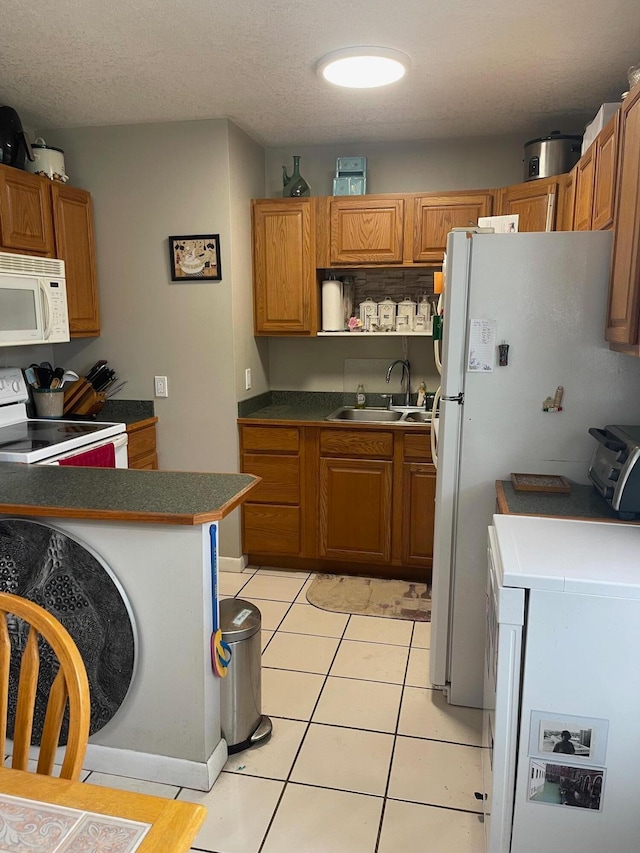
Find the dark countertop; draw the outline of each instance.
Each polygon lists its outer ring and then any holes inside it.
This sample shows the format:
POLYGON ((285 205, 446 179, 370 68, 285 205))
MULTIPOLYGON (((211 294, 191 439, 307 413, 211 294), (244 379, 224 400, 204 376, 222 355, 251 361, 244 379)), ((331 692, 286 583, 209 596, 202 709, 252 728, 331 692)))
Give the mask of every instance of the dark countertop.
POLYGON ((590 520, 613 521, 622 523, 615 512, 605 500, 600 496, 592 485, 571 484, 571 490, 569 494, 535 492, 531 491, 516 491, 510 481, 496 481, 498 504, 501 512, 511 514, 522 514, 540 516, 565 517, 590 520))
MULTIPOLYGON (((336 392, 306 392, 272 391, 238 404, 238 421, 249 423, 260 421, 273 421, 297 423, 312 422, 323 422, 328 425, 367 427, 409 427, 413 430, 417 427, 428 428, 429 423, 418 424, 391 422, 380 423, 364 422, 326 422, 325 418, 341 406, 354 406, 356 395, 336 392)), ((367 394, 367 406, 386 408, 387 402, 380 394, 367 394)), ((394 395, 394 405, 403 405, 402 395, 394 395)))
POLYGON ((248 492, 259 482, 260 478, 245 474, 226 474, 70 467, 0 463, 0 513, 10 515, 97 519, 116 521, 181 525, 194 525, 220 520, 245 500, 248 492))
POLYGON ((128 426, 155 417, 153 401, 125 400, 107 400, 99 413, 88 417, 65 415, 65 419, 100 422, 113 422, 124 423, 128 426))

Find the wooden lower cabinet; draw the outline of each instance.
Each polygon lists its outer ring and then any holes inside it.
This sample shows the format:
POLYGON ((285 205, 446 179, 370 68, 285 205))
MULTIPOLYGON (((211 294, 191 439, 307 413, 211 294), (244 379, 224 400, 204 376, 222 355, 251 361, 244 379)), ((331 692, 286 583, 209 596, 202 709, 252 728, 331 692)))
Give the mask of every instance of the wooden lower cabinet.
POLYGON ((133 469, 158 470, 156 431, 157 416, 127 425, 128 447, 128 468, 133 469))
POLYGON ((431 462, 429 433, 425 428, 391 429, 314 425, 254 424, 240 424, 241 470, 263 478, 243 507, 243 549, 252 563, 309 570, 426 580, 432 563, 435 486, 435 469, 431 462))
POLYGON ((433 556, 436 479, 436 470, 433 464, 403 463, 403 500, 402 563, 409 565, 431 565, 433 556))
POLYGON ((389 562, 391 554, 392 474, 393 465, 391 461, 352 459, 321 458, 319 469, 319 557, 372 562, 389 562))

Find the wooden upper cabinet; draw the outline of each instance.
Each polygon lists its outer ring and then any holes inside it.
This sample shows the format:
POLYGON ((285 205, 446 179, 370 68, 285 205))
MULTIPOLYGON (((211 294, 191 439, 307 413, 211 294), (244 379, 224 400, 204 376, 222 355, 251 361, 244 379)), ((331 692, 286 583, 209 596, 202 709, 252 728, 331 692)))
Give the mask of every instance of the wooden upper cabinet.
POLYGON ((595 144, 592 144, 579 161, 576 167, 575 206, 574 211, 573 230, 584 231, 592 229, 592 211, 595 171, 595 144))
MULTIPOLYGON (((620 140, 616 187, 615 220, 606 338, 614 345, 621 348, 638 346, 638 328, 640 305, 640 275, 639 258, 640 242, 638 230, 640 226, 640 85, 636 85, 624 101, 619 114, 619 126, 620 140)), ((640 354, 637 348, 633 354, 640 354)))
POLYGON ((44 255, 52 257, 54 250, 54 241, 52 224, 50 186, 49 181, 16 168, 0 165, 0 243, 2 248, 44 255))
POLYGON ((443 254, 446 249, 447 235, 452 228, 476 224, 479 217, 491 215, 492 210, 493 196, 489 193, 471 193, 467 194, 417 197, 414 201, 414 219, 413 262, 425 262, 443 259, 443 254))
POLYGON ((618 159, 618 129, 620 118, 619 110, 600 133, 593 144, 596 148, 594 184, 592 215, 592 230, 607 230, 612 228, 614 211, 616 178, 616 174, 618 159))
POLYGON ((561 204, 558 210, 556 225, 556 230, 561 231, 570 231, 574 229, 575 196, 576 190, 576 181, 577 165, 564 177, 560 195, 561 199, 561 204))
POLYGON ((100 331, 92 200, 89 192, 55 182, 51 182, 56 257, 65 261, 65 269, 70 328, 71 337, 98 336, 100 331))
POLYGON ((316 334, 317 301, 315 267, 315 221, 313 199, 258 200, 252 203, 254 246, 254 310, 256 334, 316 334))
POLYGON ((540 179, 531 181, 505 188, 499 192, 500 202, 499 213, 502 215, 519 214, 519 222, 518 231, 525 232, 553 231, 555 227, 559 187, 559 182, 557 178, 551 179, 540 179))
POLYGON ((334 197, 330 204, 330 264, 388 264, 401 263, 403 259, 404 202, 403 198, 376 199, 365 196, 355 198, 344 198, 334 197))

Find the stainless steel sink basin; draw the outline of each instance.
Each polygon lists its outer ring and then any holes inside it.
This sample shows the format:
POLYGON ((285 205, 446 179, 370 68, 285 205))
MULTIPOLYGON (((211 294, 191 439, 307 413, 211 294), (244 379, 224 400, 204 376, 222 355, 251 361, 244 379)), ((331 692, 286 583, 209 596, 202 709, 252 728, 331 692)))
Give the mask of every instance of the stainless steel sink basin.
POLYGON ((396 422, 402 419, 404 413, 378 408, 370 408, 360 409, 349 407, 341 407, 325 418, 326 420, 333 421, 344 421, 374 423, 381 423, 396 422))
POLYGON ((416 411, 414 412, 410 412, 406 414, 404 420, 405 422, 420 423, 431 423, 431 411, 416 411))
POLYGON ((326 417, 326 421, 370 423, 393 423, 420 424, 431 423, 431 413, 424 410, 409 409, 401 410, 391 410, 383 408, 372 408, 358 409, 353 407, 343 406, 326 417))

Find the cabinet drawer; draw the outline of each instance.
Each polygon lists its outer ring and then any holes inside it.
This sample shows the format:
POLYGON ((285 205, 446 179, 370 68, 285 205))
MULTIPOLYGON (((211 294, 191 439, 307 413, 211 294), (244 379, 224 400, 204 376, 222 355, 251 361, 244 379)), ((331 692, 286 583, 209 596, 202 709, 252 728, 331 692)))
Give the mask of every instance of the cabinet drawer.
POLYGON ((242 426, 242 446, 244 451, 277 451, 294 453, 298 452, 300 440, 298 428, 278 427, 264 427, 242 426))
POLYGON ((155 424, 147 427, 128 432, 128 456, 131 461, 150 454, 155 454, 156 450, 156 437, 155 424))
POLYGON ((243 508, 244 529, 243 540, 243 551, 250 553, 268 553, 295 555, 300 553, 300 507, 281 506, 247 503, 243 508))
POLYGON ((403 438, 403 458, 406 460, 414 459, 431 461, 431 438, 429 433, 424 434, 405 434, 403 438))
POLYGON ((320 437, 320 456, 346 456, 350 457, 391 458, 393 453, 393 436, 391 432, 367 430, 321 430, 320 437))
POLYGON ((272 456, 264 454, 251 454, 245 453, 243 456, 242 471, 261 477, 262 481, 255 488, 252 493, 252 502, 261 502, 283 504, 298 504, 300 497, 300 465, 298 456, 272 456))

